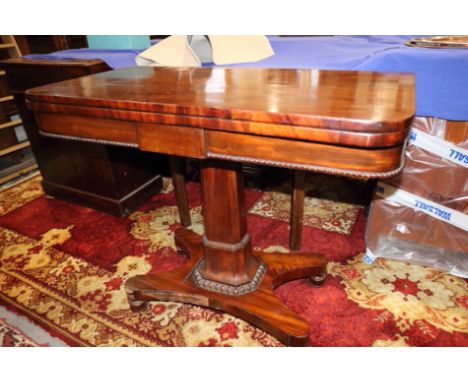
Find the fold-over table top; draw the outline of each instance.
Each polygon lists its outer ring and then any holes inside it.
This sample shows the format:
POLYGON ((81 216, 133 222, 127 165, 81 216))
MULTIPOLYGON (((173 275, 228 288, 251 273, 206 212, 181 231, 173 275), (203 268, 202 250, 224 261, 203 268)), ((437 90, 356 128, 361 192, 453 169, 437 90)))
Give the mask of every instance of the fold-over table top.
POLYGON ((380 178, 395 176, 402 168, 401 157, 408 126, 414 114, 414 78, 412 74, 295 69, 185 68, 138 67, 115 70, 27 90, 26 95, 29 108, 34 111, 41 133, 50 137, 128 146, 159 153, 203 159, 215 159, 353 176, 380 178))
POLYGON ((52 84, 33 89, 27 93, 30 101, 125 110, 212 117, 239 120, 306 126, 321 126, 328 128, 365 130, 375 132, 397 130, 414 115, 414 76, 409 74, 324 70, 290 69, 247 69, 134 67, 116 70, 52 84))
MULTIPOLYGON (((280 135, 284 136, 286 130, 294 138, 294 127, 308 128, 315 131, 319 130, 374 135, 402 132, 415 113, 414 90, 414 76, 410 74, 346 71, 297 69, 257 69, 134 67, 111 71, 39 87, 28 91, 27 98, 32 109, 43 111, 55 111, 74 114, 87 114, 86 109, 91 108, 106 112, 106 117, 144 122, 152 114, 165 115, 170 119, 184 116, 183 125, 191 125, 192 118, 197 127, 214 128, 221 130, 230 130, 230 124, 224 125, 218 121, 240 122, 236 125, 237 132, 243 125, 248 133, 275 136, 279 126, 284 128, 280 135), (218 122, 211 127, 207 127, 207 119, 218 122), (200 125, 200 118, 206 122, 200 125), (254 129, 261 126, 261 132, 254 129), (269 131, 267 125, 274 127, 269 131)), ((308 140, 307 133, 302 133, 301 140, 327 141, 326 134, 312 136, 308 140)))

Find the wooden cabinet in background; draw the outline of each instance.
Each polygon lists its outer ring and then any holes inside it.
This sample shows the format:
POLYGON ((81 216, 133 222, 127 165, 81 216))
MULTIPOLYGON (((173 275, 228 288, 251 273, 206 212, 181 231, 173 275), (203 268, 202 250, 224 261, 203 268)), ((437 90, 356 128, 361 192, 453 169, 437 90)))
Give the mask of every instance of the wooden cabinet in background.
POLYGON ((75 60, 71 61, 59 60, 35 60, 18 58, 5 61, 0 64, 6 73, 10 89, 13 94, 34 154, 43 178, 42 184, 46 194, 77 203, 105 212, 120 216, 128 214, 148 198, 158 192, 162 186, 160 171, 165 165, 166 157, 142 152, 132 148, 81 142, 60 140, 40 135, 34 116, 26 107, 24 92, 31 88, 55 82, 110 70, 104 62, 99 60, 75 60))

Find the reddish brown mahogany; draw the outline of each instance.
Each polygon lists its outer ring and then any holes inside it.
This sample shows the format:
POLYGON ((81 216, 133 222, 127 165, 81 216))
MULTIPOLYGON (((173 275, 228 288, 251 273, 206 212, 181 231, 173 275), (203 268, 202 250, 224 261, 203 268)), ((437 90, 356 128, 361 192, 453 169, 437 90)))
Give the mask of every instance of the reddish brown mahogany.
POLYGON ((143 150, 202 159, 202 181, 205 234, 202 238, 186 229, 176 231, 176 245, 188 258, 186 265, 175 271, 132 277, 126 284, 132 309, 140 309, 150 300, 168 300, 192 303, 222 310, 238 316, 268 331, 288 345, 306 345, 308 340, 307 323, 283 306, 272 292, 281 283, 298 278, 309 277, 313 283, 319 285, 324 281, 327 261, 323 255, 309 253, 271 254, 253 252, 247 228, 243 193, 244 187, 240 161, 345 175, 380 178, 397 174, 401 166, 401 155, 408 126, 414 114, 414 79, 412 75, 368 72, 276 69, 168 68, 140 67, 123 69, 33 89, 27 95, 29 106, 35 113, 42 131, 58 135, 117 144, 132 144, 143 150))

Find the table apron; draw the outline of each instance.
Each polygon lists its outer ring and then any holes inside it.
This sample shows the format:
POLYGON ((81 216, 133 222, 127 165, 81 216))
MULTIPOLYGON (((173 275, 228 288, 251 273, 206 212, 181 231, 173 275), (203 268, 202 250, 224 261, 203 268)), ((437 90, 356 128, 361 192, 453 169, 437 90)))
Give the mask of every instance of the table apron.
POLYGON ((352 147, 276 137, 271 137, 242 133, 211 130, 194 127, 125 121, 67 114, 57 114, 36 112, 36 118, 40 128, 46 135, 90 142, 132 146, 141 150, 200 159, 213 158, 241 162, 342 175, 370 178, 383 178, 396 175, 401 169, 401 157, 403 145, 379 148, 370 148, 352 147))

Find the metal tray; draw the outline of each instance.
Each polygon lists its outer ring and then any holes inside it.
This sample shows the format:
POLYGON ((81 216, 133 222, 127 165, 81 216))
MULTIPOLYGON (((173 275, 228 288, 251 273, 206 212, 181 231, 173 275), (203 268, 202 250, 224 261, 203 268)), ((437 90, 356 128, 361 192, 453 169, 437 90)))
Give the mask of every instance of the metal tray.
POLYGON ((406 42, 405 45, 415 47, 447 49, 448 48, 458 48, 456 49, 464 48, 468 48, 468 35, 461 36, 438 36, 419 38, 415 38, 406 42))

